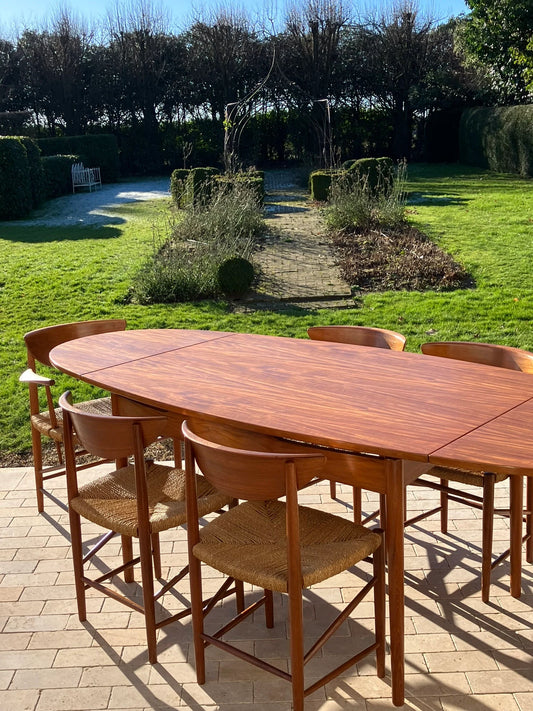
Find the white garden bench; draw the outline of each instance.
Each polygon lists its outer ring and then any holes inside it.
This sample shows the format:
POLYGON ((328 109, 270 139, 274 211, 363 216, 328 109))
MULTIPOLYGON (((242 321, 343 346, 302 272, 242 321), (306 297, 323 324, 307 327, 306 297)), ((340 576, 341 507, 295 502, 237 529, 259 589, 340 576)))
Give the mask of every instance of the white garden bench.
POLYGON ((101 188, 102 183, 101 182, 100 168, 85 168, 82 163, 72 164, 72 177, 73 193, 75 193, 76 188, 88 187, 90 191, 98 186, 101 188))

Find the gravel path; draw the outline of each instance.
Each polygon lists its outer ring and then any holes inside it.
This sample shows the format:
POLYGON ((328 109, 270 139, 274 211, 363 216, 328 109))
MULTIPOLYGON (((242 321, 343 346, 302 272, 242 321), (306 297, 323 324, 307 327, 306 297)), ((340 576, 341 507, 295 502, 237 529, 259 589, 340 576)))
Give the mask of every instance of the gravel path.
POLYGON ((60 197, 46 202, 42 208, 33 212, 31 219, 19 220, 16 224, 25 226, 36 225, 48 226, 91 225, 111 224, 124 221, 120 216, 120 205, 127 203, 170 197, 169 189, 170 179, 166 177, 160 177, 124 182, 103 185, 101 189, 97 189, 90 192, 86 191, 60 197))

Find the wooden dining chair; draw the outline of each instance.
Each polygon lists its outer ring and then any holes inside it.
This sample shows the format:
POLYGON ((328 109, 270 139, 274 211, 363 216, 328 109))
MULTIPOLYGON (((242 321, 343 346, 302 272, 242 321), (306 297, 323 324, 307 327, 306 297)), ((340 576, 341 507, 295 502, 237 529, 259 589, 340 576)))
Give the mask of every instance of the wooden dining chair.
MULTIPOLYGON (((64 475, 65 469, 63 451, 63 427, 61 410, 55 406, 51 388, 55 381, 50 377, 36 373, 36 363, 52 368, 49 356, 52 349, 63 342, 95 334, 126 330, 126 321, 122 319, 113 319, 70 323, 46 327, 26 333, 24 337, 27 350, 27 362, 28 368, 18 379, 29 386, 29 402, 33 457, 38 511, 44 511, 44 494, 51 495, 44 489, 44 481, 64 475), (56 461, 48 466, 43 466, 43 437, 55 443, 56 461), (44 411, 40 402, 39 390, 44 391, 43 396, 47 402, 44 411)), ((111 398, 100 398, 79 404, 79 407, 90 412, 111 413, 111 398)), ((101 462, 88 462, 85 466, 89 467, 101 462)), ((85 454, 79 450, 78 455, 85 454)))
MULTIPOLYGON (((326 341, 381 348, 399 351, 405 350, 406 338, 402 334, 385 329, 371 327, 334 325, 332 326, 322 326, 310 327, 307 332, 310 338, 314 340, 326 341)), ((360 523, 362 514, 361 488, 353 487, 353 499, 354 521, 360 523)), ((331 498, 336 498, 336 481, 330 481, 330 492, 331 498)), ((377 511, 366 517, 365 521, 372 519, 377 515, 377 511)))
MULTIPOLYGON (((448 504, 450 500, 482 510, 482 565, 481 582, 482 598, 484 602, 489 602, 491 571, 511 553, 509 549, 492 562, 493 528, 494 514, 510 517, 511 513, 509 509, 496 509, 494 504, 495 484, 507 479, 506 475, 482 471, 476 472, 438 466, 434 466, 424 475, 412 483, 440 491, 440 505, 432 510, 407 521, 408 525, 440 511, 442 533, 448 533, 448 504), (469 487, 473 486, 482 489, 481 497, 462 488, 461 485, 469 487)), ((448 358, 533 373, 533 353, 519 349, 498 345, 470 342, 432 342, 421 345, 422 352, 427 355, 448 358)), ((525 512, 519 515, 525 519, 526 529, 522 542, 527 541, 526 555, 528 562, 533 562, 532 528, 533 492, 533 480, 528 477, 525 512)))
MULTIPOLYGON (((159 533, 186 523, 185 475, 182 469, 145 460, 145 448, 160 437, 167 437, 176 425, 169 423, 168 417, 149 408, 142 408, 151 415, 130 417, 91 414, 72 405, 70 392, 61 395, 59 403, 63 413, 68 499, 74 573, 79 620, 86 621, 85 588, 93 588, 145 616, 149 663, 157 662, 156 631, 190 613, 190 607, 156 621, 156 602, 189 572, 187 566, 154 593, 154 577, 161 578, 159 533), (87 451, 103 459, 123 461, 124 465, 96 478, 79 483, 75 441, 79 442, 87 451), (87 563, 96 561, 95 555, 118 533, 122 536, 123 564, 94 578, 84 569, 87 563), (139 562, 141 570, 142 604, 104 583, 121 572, 125 572, 125 582, 133 582, 133 568, 139 562), (86 555, 83 551, 81 518, 103 527, 107 531, 86 555), (133 538, 139 541, 139 556, 133 557, 133 538), (131 456, 134 463, 127 463, 131 456)), ((205 478, 199 476, 196 480, 197 501, 196 506, 197 516, 204 516, 234 503, 233 499, 215 490, 205 478)), ((175 445, 181 444, 176 438, 175 445)))
POLYGON ((323 472, 326 456, 304 446, 211 423, 188 421, 182 427, 185 444, 188 539, 193 630, 197 680, 199 684, 205 683, 205 648, 211 644, 291 683, 294 710, 303 710, 305 697, 369 654, 376 652, 378 676, 384 677, 384 636, 385 614, 384 583, 384 557, 381 532, 375 532, 335 515, 298 505, 298 490, 323 472), (370 555, 373 555, 373 575, 369 581, 308 650, 304 652, 303 590, 350 568, 370 555), (260 607, 265 606, 266 627, 274 627, 273 591, 288 594, 290 673, 223 640, 224 635, 260 607), (348 660, 306 687, 304 679, 304 667, 373 588, 375 615, 375 640, 348 660), (204 622, 217 598, 216 594, 209 609, 203 608, 201 562, 229 576, 218 592, 223 594, 232 582, 239 580, 263 589, 263 595, 217 631, 206 633, 204 622), (199 529, 195 477, 196 466, 211 485, 227 495, 238 499, 242 502, 199 529))

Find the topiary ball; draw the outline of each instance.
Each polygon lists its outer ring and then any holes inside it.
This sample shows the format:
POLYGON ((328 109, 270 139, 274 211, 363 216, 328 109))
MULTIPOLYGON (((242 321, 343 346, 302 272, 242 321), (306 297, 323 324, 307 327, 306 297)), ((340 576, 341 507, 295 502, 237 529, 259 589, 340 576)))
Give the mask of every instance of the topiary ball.
POLYGON ((218 283, 221 290, 226 296, 234 298, 240 297, 249 290, 255 275, 254 268, 250 261, 241 257, 232 257, 221 263, 218 269, 217 274, 218 283))

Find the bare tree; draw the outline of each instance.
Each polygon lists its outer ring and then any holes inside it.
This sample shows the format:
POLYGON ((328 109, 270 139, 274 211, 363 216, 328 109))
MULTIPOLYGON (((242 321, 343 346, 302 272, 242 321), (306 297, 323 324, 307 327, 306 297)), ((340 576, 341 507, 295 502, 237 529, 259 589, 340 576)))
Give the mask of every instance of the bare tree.
POLYGON ((249 94, 267 70, 267 58, 260 40, 248 15, 244 12, 222 4, 208 13, 198 17, 185 36, 189 58, 188 73, 195 86, 198 106, 204 106, 209 112, 213 120, 223 122, 227 105, 239 101, 249 94))
POLYGON ((26 30, 19 39, 17 46, 21 75, 28 105, 37 116, 44 115, 53 135, 58 125, 62 125, 66 133, 72 135, 78 134, 85 130, 91 111, 86 99, 87 91, 92 71, 91 58, 92 35, 83 21, 69 10, 61 9, 52 19, 48 29, 40 31, 26 30))
POLYGON ((430 71, 435 68, 435 61, 438 55, 437 48, 436 21, 429 17, 422 17, 415 0, 401 0, 389 11, 385 11, 375 18, 370 19, 361 34, 363 53, 366 59, 365 69, 367 76, 367 85, 370 90, 369 99, 377 102, 390 111, 393 125, 393 139, 392 152, 395 158, 410 157, 414 108, 414 95, 430 71))

